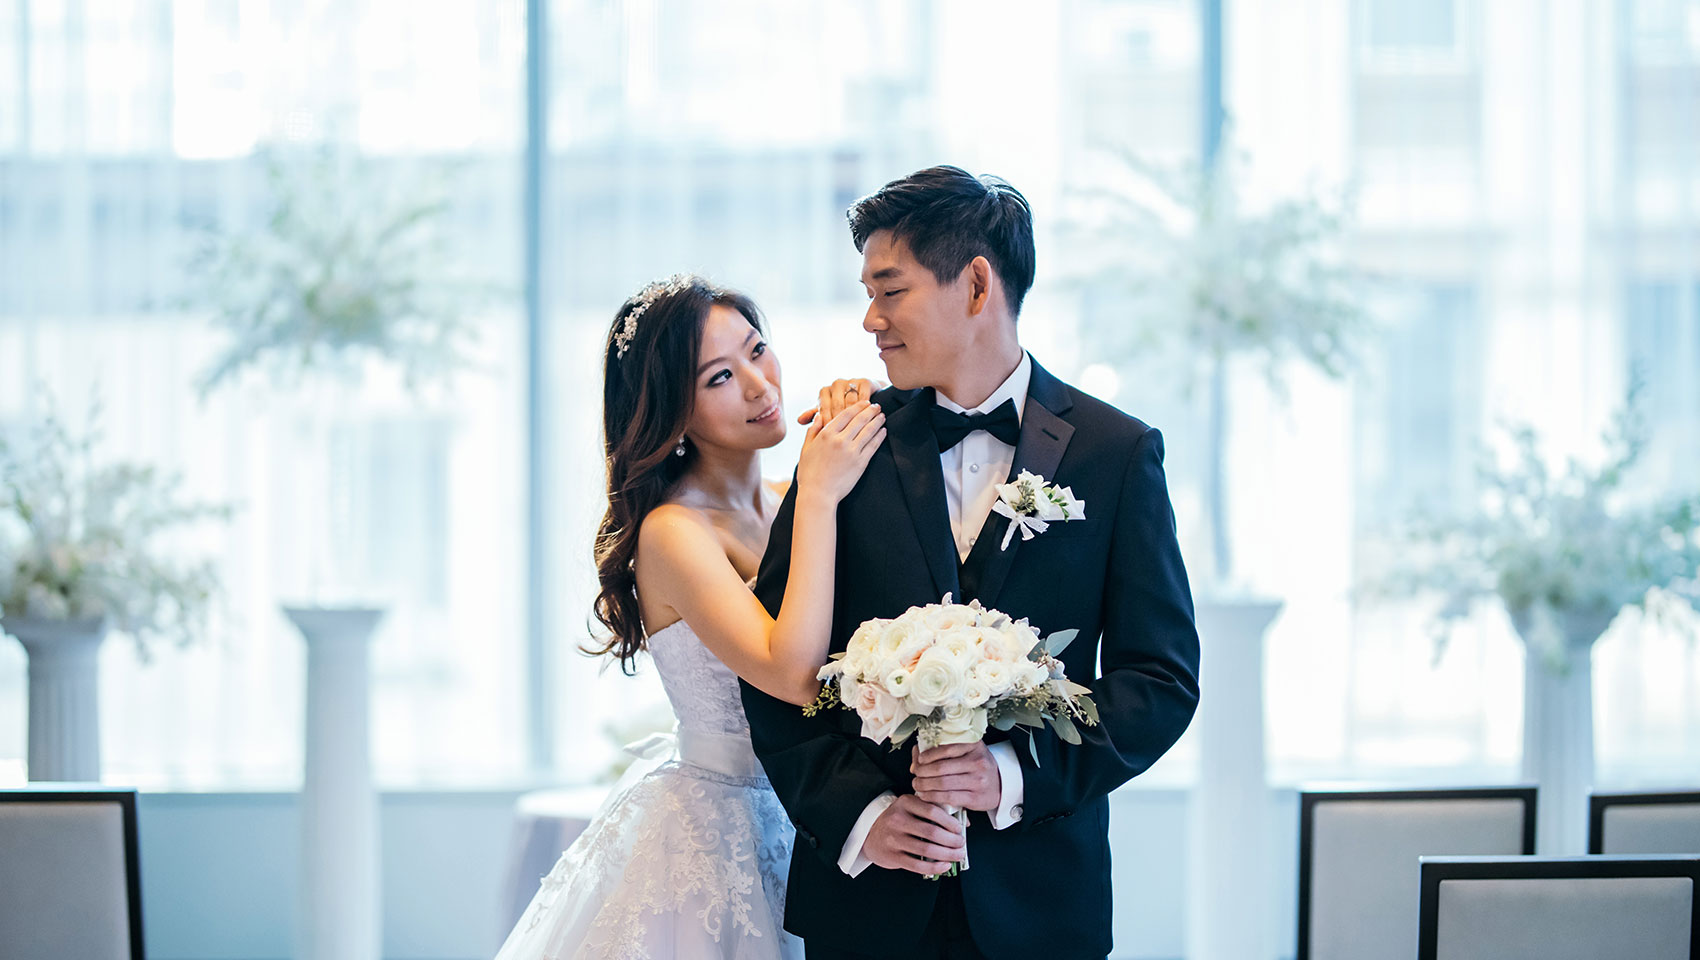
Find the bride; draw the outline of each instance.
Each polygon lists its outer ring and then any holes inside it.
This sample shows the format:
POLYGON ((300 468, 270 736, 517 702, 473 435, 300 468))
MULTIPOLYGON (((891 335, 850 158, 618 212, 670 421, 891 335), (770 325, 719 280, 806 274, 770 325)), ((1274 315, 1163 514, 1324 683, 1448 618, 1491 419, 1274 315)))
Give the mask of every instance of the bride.
POLYGON ((883 411, 867 401, 873 383, 841 380, 821 393, 822 408, 807 430, 796 474, 795 543, 785 601, 773 619, 750 590, 784 486, 761 480, 758 454, 786 436, 778 360, 765 341, 761 316, 750 299, 691 275, 650 284, 621 307, 610 330, 605 356, 604 415, 609 504, 594 547, 601 588, 594 610, 610 636, 597 653, 615 656, 629 673, 639 651, 648 650, 679 721, 676 748, 633 767, 547 877, 498 954, 497 960, 568 960, 572 958, 802 958, 801 941, 783 931, 784 885, 793 832, 751 749, 736 678, 797 705, 810 703, 819 691, 815 673, 826 660, 833 588, 837 504, 854 486, 885 435, 883 411))

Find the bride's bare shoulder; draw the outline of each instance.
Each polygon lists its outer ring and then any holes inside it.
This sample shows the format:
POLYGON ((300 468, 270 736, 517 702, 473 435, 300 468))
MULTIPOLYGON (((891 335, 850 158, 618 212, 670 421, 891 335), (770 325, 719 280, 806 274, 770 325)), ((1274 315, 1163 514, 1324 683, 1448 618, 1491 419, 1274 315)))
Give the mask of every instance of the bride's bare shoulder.
POLYGON ((640 522, 638 535, 640 546, 647 542, 653 543, 662 540, 670 540, 680 536, 695 536, 713 529, 713 524, 704 512, 694 507, 674 501, 666 501, 652 508, 640 522))

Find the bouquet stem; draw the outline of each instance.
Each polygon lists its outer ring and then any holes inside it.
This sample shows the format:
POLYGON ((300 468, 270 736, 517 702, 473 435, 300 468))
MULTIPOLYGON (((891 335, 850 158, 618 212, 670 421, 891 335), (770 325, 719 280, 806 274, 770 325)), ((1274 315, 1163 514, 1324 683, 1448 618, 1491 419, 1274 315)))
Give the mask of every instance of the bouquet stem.
MULTIPOLYGON (((953 862, 948 870, 941 874, 930 875, 929 879, 936 880, 941 877, 953 877, 968 869, 969 865, 965 849, 962 861, 953 862)), ((968 823, 968 814, 966 810, 952 805, 947 805, 945 809, 954 818, 963 825, 965 837, 968 823)))

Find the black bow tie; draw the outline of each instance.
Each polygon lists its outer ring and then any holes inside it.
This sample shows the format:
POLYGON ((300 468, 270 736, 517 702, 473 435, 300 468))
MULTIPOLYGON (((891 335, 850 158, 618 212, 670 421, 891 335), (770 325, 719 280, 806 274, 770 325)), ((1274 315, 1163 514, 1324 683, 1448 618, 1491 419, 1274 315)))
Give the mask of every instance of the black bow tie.
POLYGON ((1018 444, 1020 431, 1019 420, 1013 399, 1007 399, 989 414, 965 414, 950 410, 935 404, 931 412, 932 425, 941 452, 951 449, 969 434, 977 430, 983 430, 1012 448, 1018 444))

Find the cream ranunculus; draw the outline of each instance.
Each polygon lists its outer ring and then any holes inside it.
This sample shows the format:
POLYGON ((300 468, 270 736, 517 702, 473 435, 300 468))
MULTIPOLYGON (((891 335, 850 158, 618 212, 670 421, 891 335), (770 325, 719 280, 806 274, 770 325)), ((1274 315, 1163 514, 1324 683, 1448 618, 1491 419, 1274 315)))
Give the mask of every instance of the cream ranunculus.
POLYGON ((963 662, 930 649, 922 656, 911 677, 911 690, 909 697, 917 703, 928 708, 941 706, 960 699, 967 677, 967 668, 963 662))
POLYGON ((900 665, 890 669, 883 677, 883 687, 892 696, 901 698, 909 695, 912 683, 909 669, 900 665))

